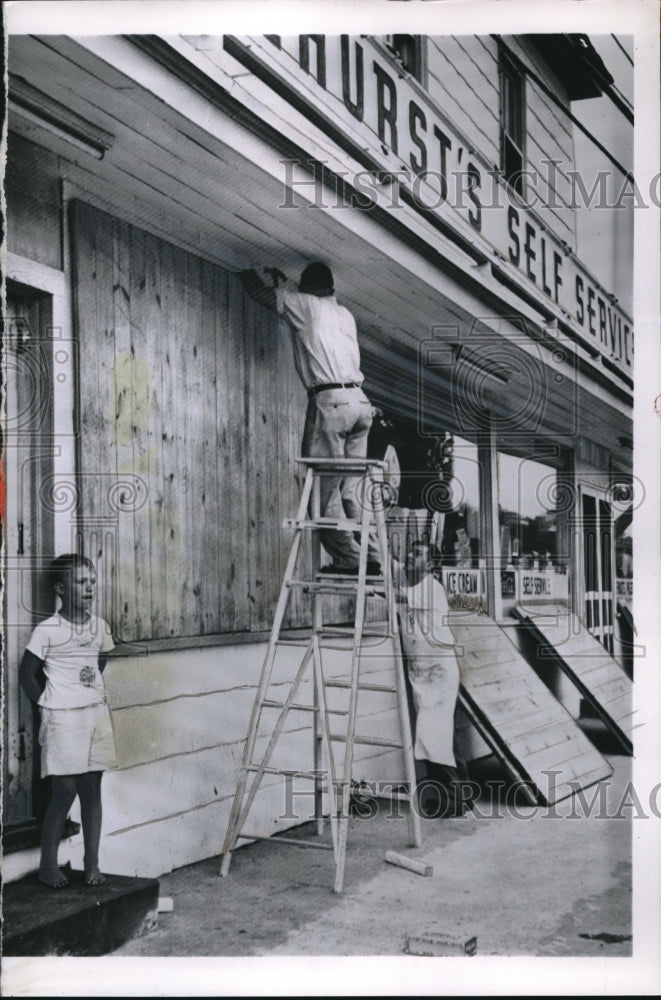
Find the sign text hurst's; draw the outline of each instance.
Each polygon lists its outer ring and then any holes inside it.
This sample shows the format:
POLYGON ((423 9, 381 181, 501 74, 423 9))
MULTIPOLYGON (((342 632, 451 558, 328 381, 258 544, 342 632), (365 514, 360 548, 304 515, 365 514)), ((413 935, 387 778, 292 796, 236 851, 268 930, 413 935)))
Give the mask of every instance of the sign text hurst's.
POLYGON ((564 312, 566 319, 593 353, 610 361, 616 371, 631 375, 633 368, 633 330, 631 321, 570 251, 504 183, 499 171, 483 159, 409 75, 397 67, 382 45, 368 37, 316 35, 295 37, 260 36, 233 40, 241 47, 268 62, 270 81, 276 72, 281 97, 292 100, 305 115, 305 95, 314 95, 314 108, 333 123, 334 132, 365 153, 374 166, 351 176, 354 193, 353 207, 368 209, 376 201, 375 188, 387 176, 393 207, 410 203, 435 213, 464 240, 468 239, 488 257, 517 269, 528 290, 564 312))

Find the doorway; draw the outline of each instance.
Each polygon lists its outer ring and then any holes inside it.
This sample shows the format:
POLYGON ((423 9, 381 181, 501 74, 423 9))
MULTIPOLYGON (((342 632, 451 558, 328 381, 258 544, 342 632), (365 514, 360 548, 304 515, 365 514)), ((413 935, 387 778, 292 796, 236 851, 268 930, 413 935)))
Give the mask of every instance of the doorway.
POLYGON ((5 501, 2 509, 4 542, 4 581, 3 607, 5 664, 3 675, 4 720, 3 789, 3 839, 7 847, 7 836, 34 825, 41 814, 38 741, 38 712, 19 687, 18 667, 31 631, 37 621, 52 612, 50 597, 43 589, 43 570, 52 557, 54 546, 54 514, 40 491, 53 466, 52 297, 48 294, 8 280, 5 313, 5 415, 2 428, 3 466, 5 477, 5 501))

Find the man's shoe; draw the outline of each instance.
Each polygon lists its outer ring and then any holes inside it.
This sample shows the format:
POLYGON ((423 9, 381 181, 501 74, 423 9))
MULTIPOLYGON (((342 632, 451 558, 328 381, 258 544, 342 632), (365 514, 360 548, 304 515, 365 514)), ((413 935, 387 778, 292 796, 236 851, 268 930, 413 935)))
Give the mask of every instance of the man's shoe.
POLYGON ((382 574, 381 564, 377 562, 372 561, 368 561, 366 571, 367 576, 381 576, 382 574))
POLYGON ((339 566, 335 564, 330 564, 320 568, 320 574, 329 575, 356 576, 358 573, 358 566, 339 566))

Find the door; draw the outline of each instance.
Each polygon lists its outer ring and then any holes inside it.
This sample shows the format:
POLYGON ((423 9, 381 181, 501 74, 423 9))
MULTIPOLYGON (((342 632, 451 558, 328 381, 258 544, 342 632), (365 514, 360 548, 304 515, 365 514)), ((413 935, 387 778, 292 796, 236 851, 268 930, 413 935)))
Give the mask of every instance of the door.
POLYGON ((52 609, 49 595, 44 590, 43 569, 53 555, 53 516, 46 498, 40 495, 40 489, 52 467, 52 458, 51 299, 48 295, 8 281, 6 305, 6 406, 3 424, 3 470, 5 475, 6 493, 3 513, 5 585, 3 603, 5 666, 3 673, 4 723, 3 786, 3 817, 5 830, 34 821, 39 815, 39 765, 36 734, 38 714, 18 686, 18 666, 33 625, 52 609))
POLYGON ((584 604, 584 617, 587 628, 612 655, 614 648, 613 627, 614 615, 613 564, 614 556, 613 533, 613 518, 611 506, 602 494, 583 489, 582 494, 583 574, 584 604))

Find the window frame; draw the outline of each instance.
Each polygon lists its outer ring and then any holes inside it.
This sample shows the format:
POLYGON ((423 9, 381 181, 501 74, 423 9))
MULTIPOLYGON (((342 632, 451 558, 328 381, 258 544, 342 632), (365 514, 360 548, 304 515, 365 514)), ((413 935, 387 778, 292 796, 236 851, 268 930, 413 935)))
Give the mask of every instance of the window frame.
POLYGON ((427 88, 427 59, 426 36, 422 35, 396 34, 385 35, 386 44, 393 57, 405 72, 415 79, 422 87, 427 88), (412 67, 405 63, 397 39, 411 39, 413 46, 413 52, 412 56, 414 64, 412 67))
POLYGON ((523 174, 526 164, 526 140, 527 136, 526 123, 526 80, 524 67, 501 48, 499 54, 499 122, 500 144, 500 168, 504 179, 510 188, 521 197, 525 195, 523 174), (509 120, 511 111, 507 86, 515 91, 516 112, 519 119, 520 135, 515 135, 509 120), (517 158, 517 165, 510 163, 512 156, 517 158))

